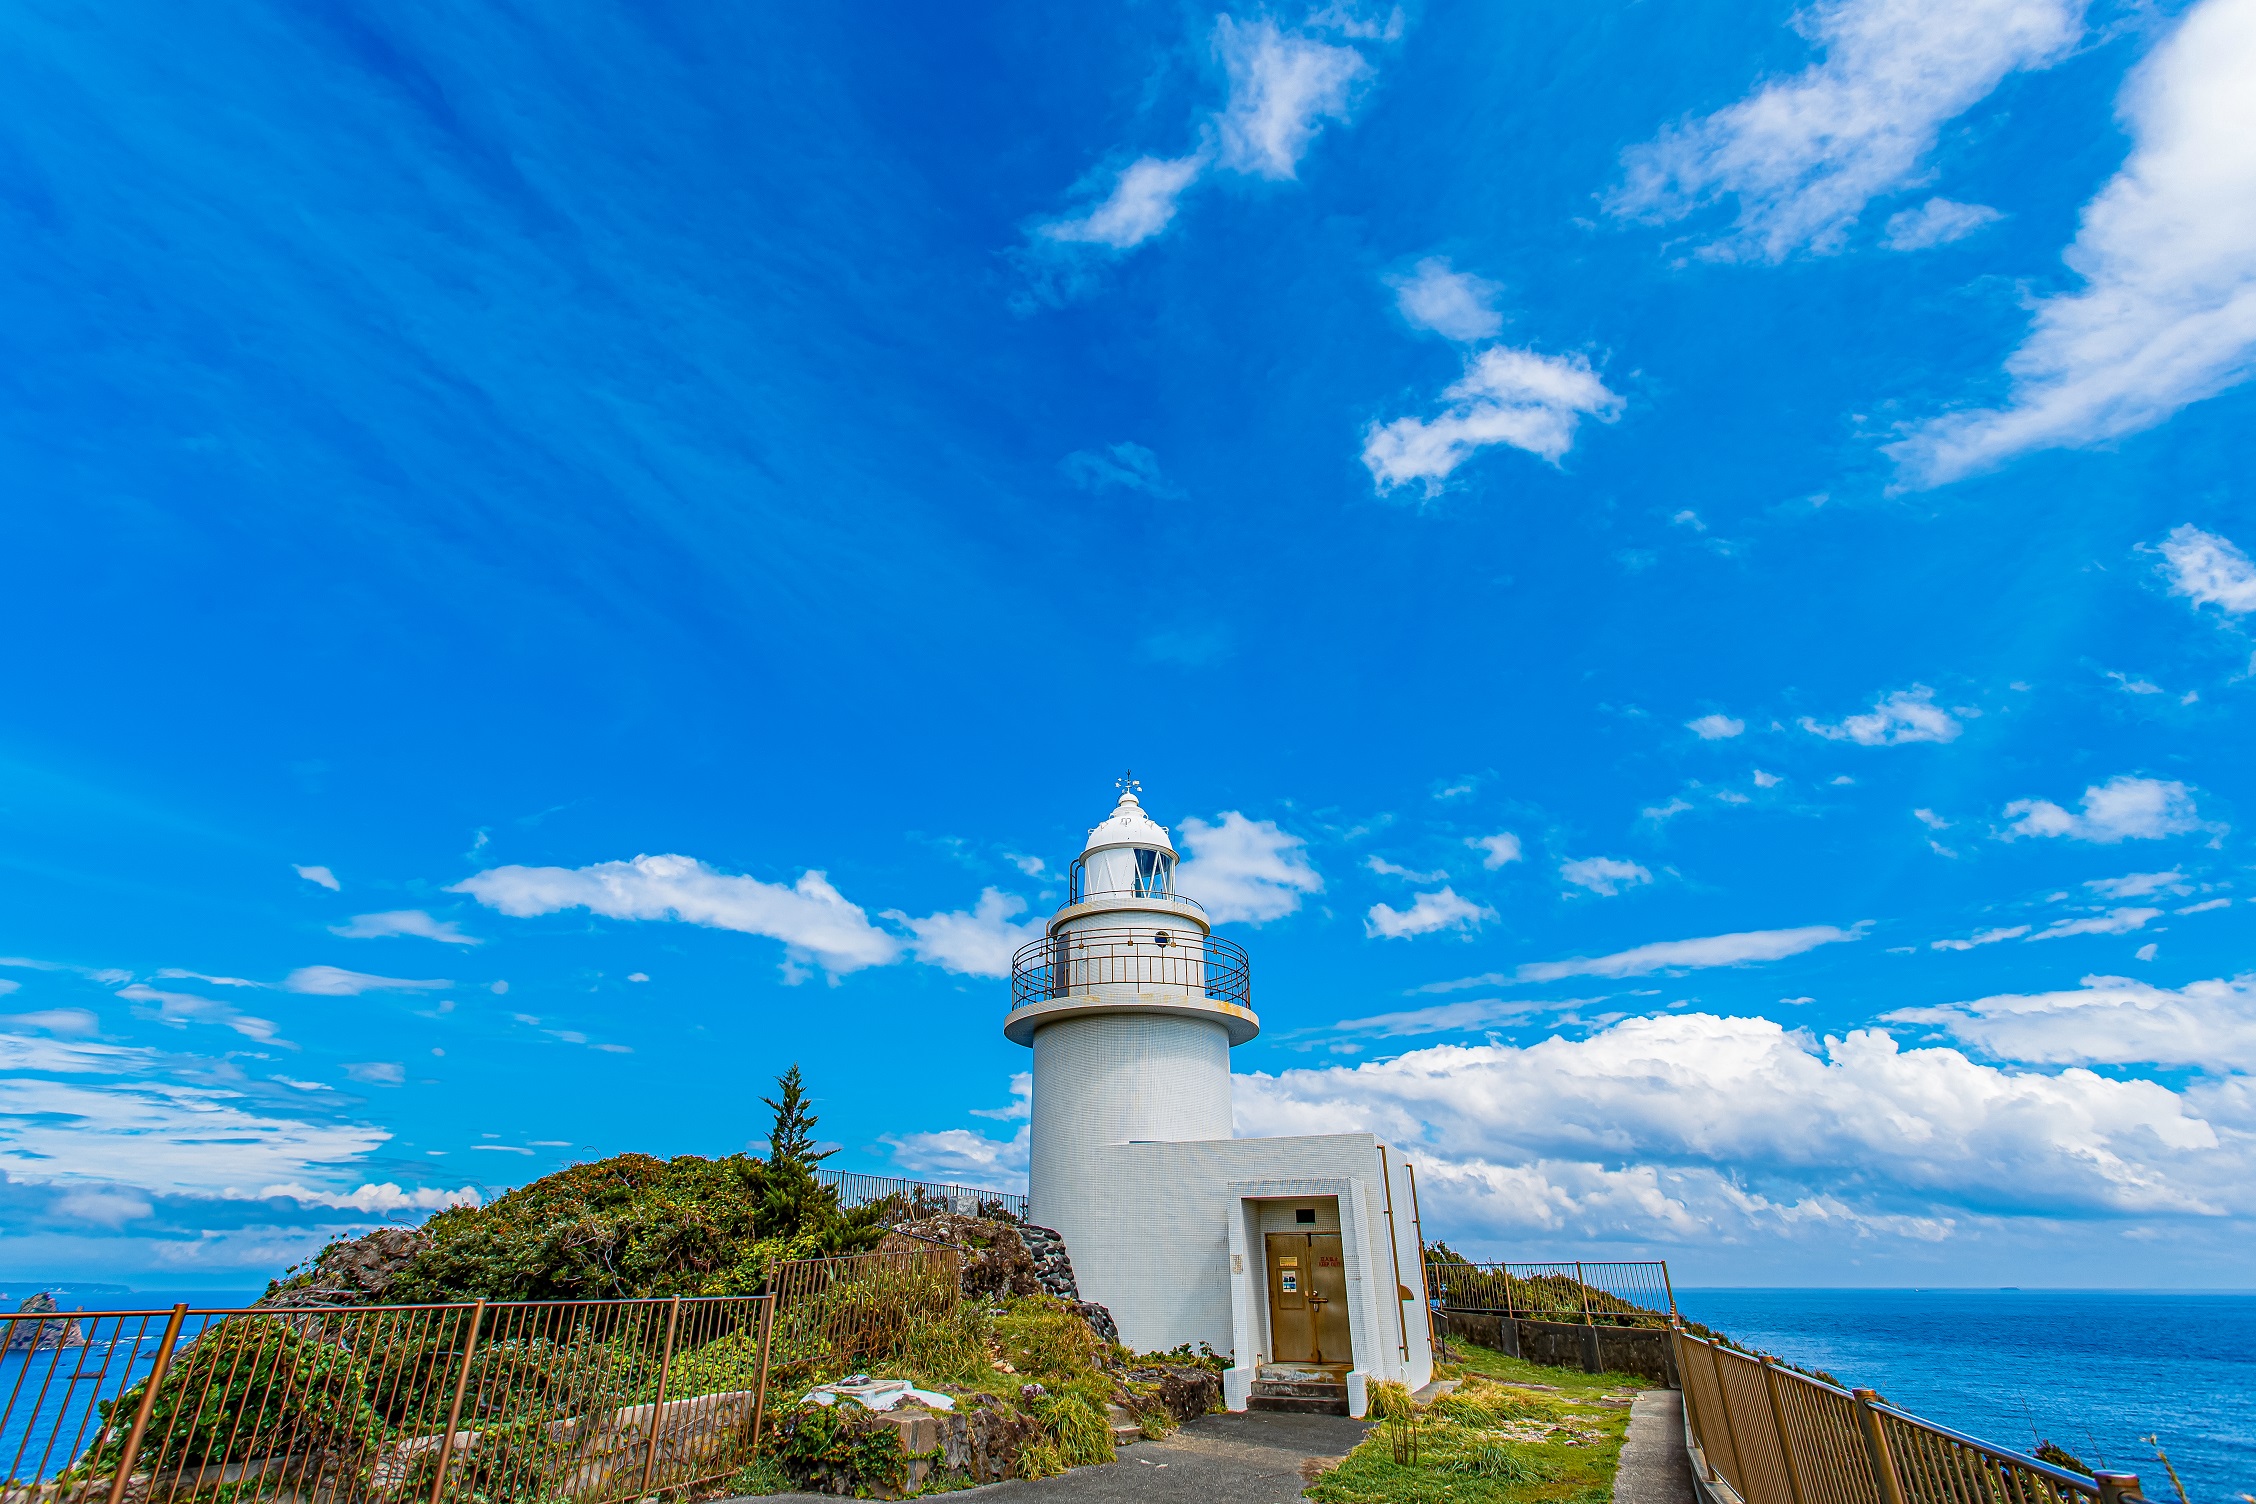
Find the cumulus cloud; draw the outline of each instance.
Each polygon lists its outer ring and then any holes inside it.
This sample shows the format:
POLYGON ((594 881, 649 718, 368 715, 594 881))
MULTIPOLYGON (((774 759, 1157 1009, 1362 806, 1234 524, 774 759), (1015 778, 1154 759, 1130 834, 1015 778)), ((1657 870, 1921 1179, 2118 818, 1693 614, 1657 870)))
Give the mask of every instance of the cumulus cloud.
POLYGON ((330 927, 330 933, 346 938, 418 937, 452 944, 475 945, 483 943, 482 939, 462 933, 455 921, 442 921, 421 910, 404 910, 358 915, 345 924, 330 927))
POLYGON ((1704 741, 1734 738, 1744 733, 1745 721, 1719 713, 1711 713, 1687 722, 1686 726, 1704 741))
POLYGON ((1712 259, 1780 261, 1803 247, 1822 254, 1840 251, 1870 200, 1913 183, 1943 124, 1978 103, 2014 70, 2044 68, 2064 56, 2081 34, 2081 0, 1831 0, 1801 12, 1795 23, 1825 56, 1792 77, 1769 80, 1748 96, 1702 119, 1682 122, 1624 154, 1625 180, 1609 201, 1610 212, 1653 222, 1676 220, 1726 195, 1737 196, 1739 211, 1733 232, 1704 249, 1712 259))
POLYGON ((1437 333, 1456 343, 1474 343, 1495 337, 1501 330, 1504 318, 1495 304, 1503 288, 1475 275, 1454 270, 1446 257, 1428 257, 1417 263, 1410 273, 1391 276, 1385 280, 1395 290, 1397 310, 1411 326, 1437 333))
POLYGON ((1383 938, 1404 938, 1446 930, 1470 930, 1478 927, 1484 920, 1495 917, 1492 910, 1456 895, 1451 887, 1445 886, 1438 891, 1418 893, 1409 909, 1399 910, 1385 904, 1374 904, 1366 914, 1366 932, 1368 936, 1383 938))
POLYGON ((115 1231, 132 1222, 150 1217, 154 1211, 153 1203, 144 1196, 110 1188, 88 1187, 69 1191, 57 1199, 54 1209, 59 1216, 69 1220, 105 1227, 115 1231))
POLYGON ((886 915, 913 932, 912 948, 918 960, 960 974, 988 977, 1009 976, 1012 956, 1018 948, 1042 937, 1046 926, 1040 917, 1014 924, 1010 921, 1028 907, 1024 899, 988 886, 972 910, 938 913, 919 919, 895 910, 886 915))
POLYGON ((1335 1132, 1354 1127, 1425 1147, 1420 1168, 1435 1159, 1466 1173, 1519 1174, 1536 1198, 1513 1214, 1572 1225, 1593 1220, 1629 1237, 1709 1236, 1782 1215, 1776 1207, 1835 1208, 1851 1227, 1877 1216, 1912 1216, 1940 1232, 1968 1204, 2050 1215, 2241 1214, 2256 1210, 2256 1143, 2209 1120, 2231 1110, 2235 1129, 2256 1113, 2146 1080, 2112 1080, 2078 1067, 2054 1073, 1984 1064, 1951 1047, 1905 1049, 1878 1029, 1819 1039, 1767 1019, 1684 1014, 1627 1019, 1582 1039, 1434 1046, 1372 1064, 1239 1077, 1234 1095, 1240 1133, 1335 1132), (1559 1203, 1540 1183, 1559 1184, 1555 1166, 1590 1187, 1605 1168, 1639 1188, 1601 1217, 1559 1203), (1701 1195, 1675 1178, 1688 1169, 1727 1178, 1772 1205, 1760 1218, 1701 1195))
POLYGON ((341 885, 329 867, 319 865, 296 865, 292 868, 301 878, 333 891, 341 891, 341 885))
POLYGON ((1624 888, 1650 884, 1653 878, 1649 870, 1633 862, 1602 857, 1564 861, 1559 868, 1561 877, 1571 884, 1605 896, 1613 896, 1624 888))
POLYGON ((784 942, 793 959, 810 958, 834 974, 887 964, 899 958, 901 942, 872 924, 863 910, 843 897, 820 871, 807 871, 791 887, 718 871, 684 855, 640 855, 630 861, 613 861, 580 868, 505 866, 477 874, 452 888, 504 914, 526 918, 578 907, 617 919, 677 921, 759 935, 784 942))
POLYGON ((1324 882, 1308 860, 1303 839, 1282 831, 1273 821, 1252 821, 1238 811, 1227 811, 1212 825, 1195 817, 1185 819, 1179 828, 1188 856, 1178 868, 1177 890, 1199 901, 1214 920, 1260 923, 1297 912, 1305 895, 1322 891, 1324 882))
POLYGON ((1314 35, 1321 17, 1304 30, 1286 29, 1267 17, 1244 21, 1225 14, 1217 16, 1209 42, 1229 81, 1225 104, 1199 123, 1200 144, 1181 156, 1142 155, 1115 174, 1102 197, 1078 212, 1035 224, 1032 233, 1037 245, 1094 247, 1117 253, 1128 251, 1160 234, 1174 220, 1182 196, 1212 169, 1273 180, 1292 180, 1325 121, 1348 123, 1357 91, 1374 70, 1357 47, 1326 42, 1314 35))
POLYGON ((1962 239, 2002 217, 1999 211, 1989 206, 1960 203, 1936 196, 1915 209, 1902 210, 1888 219, 1885 229, 1885 243, 1891 250, 1905 251, 1924 249, 1962 239))
POLYGON ((1911 479, 1940 484, 2033 449, 2092 445, 2156 426, 2183 407, 2245 380, 2256 363, 2256 95, 2256 0, 2202 0, 2130 75, 2116 109, 2134 144, 2125 164, 2084 210, 2077 236, 2062 258, 2084 285, 2038 302, 2028 335, 2004 364, 2010 391, 1999 407, 1945 414, 1918 427, 1889 449, 1911 479))
POLYGON ((2073 813, 2046 799, 2021 799, 2005 805, 2004 817, 2011 822, 1999 838, 2009 840, 2021 837, 2062 837, 2102 844, 2114 844, 2129 839, 2156 839, 2203 829, 2191 791, 2183 783, 2122 775, 2084 790, 2080 812, 2073 813))
POLYGON ((347 1192, 328 1191, 295 1183, 277 1183, 246 1192, 230 1191, 222 1199, 237 1200, 287 1199, 304 1206, 381 1215, 404 1211, 436 1211, 458 1206, 481 1206, 482 1198, 476 1187, 404 1189, 393 1181, 379 1184, 365 1183, 347 1192))
POLYGON ((1007 1140, 992 1139, 964 1128, 881 1136, 897 1166, 911 1175, 936 1176, 985 1188, 1017 1193, 1025 1190, 1030 1148, 1030 1128, 1022 1127, 1007 1140))
POLYGON ((2256 975, 2198 981, 2173 991, 2126 978, 2094 975, 2083 978, 2078 989, 2031 994, 2004 994, 1936 1007, 1905 1009, 1886 1016, 1889 1021, 1931 1025, 1995 1058, 2058 1065, 2149 1065, 2192 1068, 2214 1074, 2256 1072, 2256 975))
POLYGON ((1571 447, 1583 416, 1610 423, 1620 415, 1624 400, 1606 386, 1582 355, 1547 356, 1525 348, 1491 347, 1470 359, 1463 377, 1443 392, 1444 410, 1432 419, 1405 417, 1367 428, 1362 458, 1381 495, 1416 480, 1428 496, 1437 495, 1448 476, 1483 448, 1506 444, 1557 463, 1571 447))
POLYGON ((284 989, 295 993, 323 996, 354 996, 373 991, 427 992, 451 988, 455 983, 446 979, 406 979, 363 973, 326 965, 301 967, 290 973, 283 982, 284 989))
POLYGON ((1512 862, 1523 859, 1522 843, 1517 835, 1508 831, 1482 837, 1468 838, 1467 845, 1483 852, 1483 869, 1498 870, 1512 862))
POLYGON ((1933 703, 1934 690, 1919 684, 1883 696, 1869 713, 1847 717, 1839 723, 1825 724, 1804 716, 1799 723, 1804 730, 1831 740, 1846 741, 1865 746, 1883 746, 1925 742, 1946 743, 1955 739, 1964 728, 1951 714, 1933 703))
POLYGON ((2188 598, 2196 606, 2215 605, 2228 614, 2241 615, 2256 610, 2256 566, 2237 545, 2225 538, 2184 523, 2171 531, 2159 546, 2172 593, 2188 598))
POLYGON ((1291 180, 1324 120, 1347 122, 1355 88, 1373 72, 1359 51, 1282 29, 1270 18, 1242 21, 1225 14, 1217 16, 1212 43, 1229 76, 1228 104, 1216 119, 1220 165, 1229 170, 1275 180, 1291 180))

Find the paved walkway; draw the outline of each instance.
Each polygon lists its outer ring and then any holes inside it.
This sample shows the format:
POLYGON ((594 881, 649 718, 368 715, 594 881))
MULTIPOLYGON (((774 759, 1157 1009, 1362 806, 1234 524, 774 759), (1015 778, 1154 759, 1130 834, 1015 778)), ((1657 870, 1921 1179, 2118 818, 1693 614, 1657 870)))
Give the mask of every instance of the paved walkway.
MULTIPOLYGON (((1015 1504, 1294 1504, 1314 1471, 1312 1459, 1334 1460, 1345 1455, 1365 1435, 1367 1423, 1336 1416, 1254 1413, 1210 1415, 1188 1423, 1163 1440, 1143 1441, 1121 1447, 1117 1464, 1084 1468, 1048 1479, 996 1483, 947 1495, 946 1499, 1015 1504)), ((836 1503, 829 1495, 781 1494, 749 1504, 836 1503)))
POLYGON ((1683 1431, 1683 1414, 1680 1395, 1670 1389, 1641 1390, 1635 1397, 1627 1436, 1614 1486, 1613 1504, 1695 1504, 1683 1431))
MULTIPOLYGON (((947 1499, 1017 1504, 1295 1504, 1322 1464, 1343 1457, 1367 1433, 1367 1423, 1334 1416, 1245 1413, 1208 1416, 1186 1424, 1165 1440, 1139 1442, 1120 1448, 1118 1464, 1078 1469, 1046 1480, 1002 1482, 947 1495, 947 1499)), ((1647 1390, 1637 1393, 1613 1494, 1614 1504, 1695 1504, 1683 1438, 1680 1396, 1670 1390, 1647 1390)), ((837 1504, 828 1495, 780 1494, 744 1504, 837 1504)))

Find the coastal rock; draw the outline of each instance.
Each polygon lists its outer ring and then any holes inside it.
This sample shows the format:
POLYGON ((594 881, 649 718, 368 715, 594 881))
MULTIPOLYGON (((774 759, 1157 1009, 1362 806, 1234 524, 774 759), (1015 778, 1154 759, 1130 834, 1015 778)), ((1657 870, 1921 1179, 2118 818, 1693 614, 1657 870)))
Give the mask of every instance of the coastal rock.
MULTIPOLYGON (((31 1321, 21 1320, 10 1322, 4 1350, 12 1352, 46 1351, 88 1345, 80 1321, 63 1318, 54 1320, 31 1321)), ((19 1313, 42 1315, 57 1313, 59 1308, 53 1294, 41 1291, 25 1299, 18 1308, 19 1313)))
POLYGON ((963 1291, 967 1297, 991 1299, 1045 1295, 1064 1302, 1082 1316, 1106 1343, 1119 1342, 1116 1320, 1102 1304, 1082 1301, 1064 1239, 1055 1230, 996 1219, 942 1212, 897 1223, 878 1246, 880 1251, 908 1251, 924 1245, 955 1247, 963 1256, 963 1291))
POLYGON ((317 1257, 312 1267, 275 1283, 256 1305, 260 1307, 352 1305, 380 1302, 401 1271, 419 1253, 432 1246, 432 1240, 418 1228, 382 1228, 362 1236, 329 1244, 317 1257))

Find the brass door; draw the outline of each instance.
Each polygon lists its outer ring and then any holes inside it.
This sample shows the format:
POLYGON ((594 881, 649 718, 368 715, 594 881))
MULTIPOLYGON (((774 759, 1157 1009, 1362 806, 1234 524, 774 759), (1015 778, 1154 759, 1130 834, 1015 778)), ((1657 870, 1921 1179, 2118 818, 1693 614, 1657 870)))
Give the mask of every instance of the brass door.
POLYGON ((1267 1234, 1267 1246, 1272 1362, 1349 1365, 1352 1357, 1341 1234, 1334 1232, 1267 1234))

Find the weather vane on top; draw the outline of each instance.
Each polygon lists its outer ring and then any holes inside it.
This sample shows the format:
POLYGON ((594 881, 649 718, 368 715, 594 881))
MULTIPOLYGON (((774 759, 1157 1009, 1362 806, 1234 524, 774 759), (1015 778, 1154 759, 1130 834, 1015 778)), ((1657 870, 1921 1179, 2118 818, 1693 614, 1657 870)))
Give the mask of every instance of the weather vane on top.
POLYGON ((1125 796, 1140 793, 1140 782, 1133 777, 1132 768, 1125 772, 1120 779, 1116 780, 1116 786, 1125 796))

